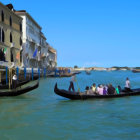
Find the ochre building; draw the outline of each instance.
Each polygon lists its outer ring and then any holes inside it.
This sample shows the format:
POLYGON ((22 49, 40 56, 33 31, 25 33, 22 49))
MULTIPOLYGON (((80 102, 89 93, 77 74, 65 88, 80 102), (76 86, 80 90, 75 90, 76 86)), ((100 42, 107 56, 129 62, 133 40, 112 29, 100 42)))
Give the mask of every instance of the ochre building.
POLYGON ((12 5, 11 4, 7 5, 6 6, 1 3, 0 4, 0 62, 6 64, 10 67, 13 66, 20 66, 22 58, 21 59, 22 53, 22 18, 15 14, 15 10, 14 10, 12 5))

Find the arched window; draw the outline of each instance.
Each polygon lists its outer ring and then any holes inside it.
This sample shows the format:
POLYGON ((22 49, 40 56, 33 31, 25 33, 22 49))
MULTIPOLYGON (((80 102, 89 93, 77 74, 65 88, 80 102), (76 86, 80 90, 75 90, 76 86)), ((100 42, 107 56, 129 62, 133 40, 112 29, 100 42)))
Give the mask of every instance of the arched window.
POLYGON ((3 28, 2 30, 2 42, 6 41, 5 40, 5 34, 3 28))
POLYGON ((0 43, 2 40, 2 29, 0 27, 0 43))
POLYGON ((20 23, 20 32, 22 32, 22 23, 20 23))
POLYGON ((22 38, 20 36, 20 46, 22 46, 22 38))
POLYGON ((23 50, 21 50, 20 53, 20 64, 22 61, 22 56, 23 50))
POLYGON ((10 33, 10 43, 14 42, 13 41, 12 37, 12 33, 10 33))
POLYGON ((11 61, 12 62, 14 62, 12 49, 10 49, 11 61))
POLYGON ((10 26, 12 26, 12 19, 11 15, 9 20, 10 26))
POLYGON ((4 21, 4 12, 2 10, 1 15, 1 19, 3 23, 4 21))

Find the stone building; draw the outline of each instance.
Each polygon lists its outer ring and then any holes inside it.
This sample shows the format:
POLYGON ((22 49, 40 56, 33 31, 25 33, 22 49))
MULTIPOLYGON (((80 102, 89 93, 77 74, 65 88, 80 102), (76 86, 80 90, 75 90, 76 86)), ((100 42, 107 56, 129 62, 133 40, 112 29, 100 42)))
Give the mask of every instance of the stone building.
POLYGON ((22 37, 23 43, 23 54, 22 67, 36 68, 38 68, 40 64, 40 60, 38 56, 41 51, 41 43, 40 45, 41 37, 41 29, 42 29, 36 21, 31 17, 29 13, 28 13, 24 10, 20 10, 22 11, 16 11, 15 13, 19 16, 23 18, 22 22, 23 38, 22 37))
POLYGON ((49 67, 52 68, 56 68, 57 64, 57 53, 55 49, 50 46, 48 48, 48 54, 49 52, 48 56, 48 60, 47 60, 49 63, 49 67))
POLYGON ((15 14, 15 11, 12 5, 13 4, 3 5, 0 1, 0 65, 5 65, 10 67, 11 66, 20 66, 21 58, 22 54, 21 56, 22 50, 21 52, 22 40, 22 18, 15 14))
POLYGON ((47 62, 48 52, 48 46, 49 46, 47 42, 45 41, 47 40, 43 33, 41 33, 41 52, 39 54, 39 61, 40 59, 39 63, 39 67, 42 68, 47 68, 49 65, 48 60, 47 62))

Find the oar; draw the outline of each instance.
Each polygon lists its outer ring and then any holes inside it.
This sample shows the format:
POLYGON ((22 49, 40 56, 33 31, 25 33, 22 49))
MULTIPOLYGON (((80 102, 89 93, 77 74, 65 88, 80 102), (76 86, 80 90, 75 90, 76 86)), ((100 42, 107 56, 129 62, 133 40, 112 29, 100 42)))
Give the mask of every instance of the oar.
POLYGON ((80 92, 80 89, 78 84, 77 79, 75 81, 77 85, 78 89, 78 92, 80 92))

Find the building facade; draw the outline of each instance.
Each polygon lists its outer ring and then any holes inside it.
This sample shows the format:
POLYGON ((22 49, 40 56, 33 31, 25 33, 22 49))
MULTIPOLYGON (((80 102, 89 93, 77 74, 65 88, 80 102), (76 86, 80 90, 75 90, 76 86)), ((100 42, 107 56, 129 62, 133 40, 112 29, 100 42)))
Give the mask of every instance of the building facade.
POLYGON ((49 65, 48 60, 47 62, 48 52, 48 46, 49 48, 47 41, 46 43, 46 38, 42 32, 41 34, 41 52, 39 54, 39 61, 40 59, 39 64, 40 62, 39 67, 42 68, 47 68, 49 65))
POLYGON ((12 5, 11 4, 7 5, 6 6, 1 3, 0 4, 0 61, 2 66, 3 64, 10 67, 13 66, 20 66, 21 64, 21 56, 22 50, 21 52, 22 40, 22 18, 15 14, 15 12, 12 5))
POLYGON ((39 67, 40 63, 41 43, 40 45, 41 39, 41 28, 35 20, 24 10, 20 11, 16 11, 16 14, 21 17, 22 17, 23 20, 22 21, 23 39, 22 37, 23 43, 23 52, 22 67, 37 68, 39 67))
POLYGON ((49 63, 49 67, 52 68, 56 68, 57 64, 57 53, 55 49, 50 46, 48 48, 48 60, 47 60, 49 63))

